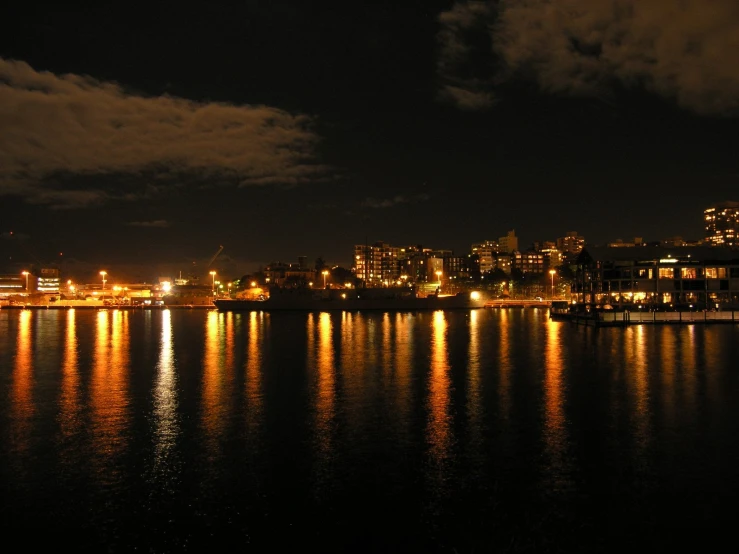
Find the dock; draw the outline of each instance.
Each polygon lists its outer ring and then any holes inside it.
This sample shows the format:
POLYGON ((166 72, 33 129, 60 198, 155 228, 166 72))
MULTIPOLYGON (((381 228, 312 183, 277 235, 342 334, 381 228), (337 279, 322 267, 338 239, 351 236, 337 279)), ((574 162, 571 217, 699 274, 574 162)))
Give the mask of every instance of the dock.
POLYGON ((632 325, 669 325, 692 324, 739 324, 739 311, 731 310, 723 311, 676 311, 672 312, 666 311, 599 311, 587 313, 578 313, 574 312, 568 313, 559 312, 550 314, 550 319, 562 321, 568 321, 575 324, 593 327, 624 327, 632 325))

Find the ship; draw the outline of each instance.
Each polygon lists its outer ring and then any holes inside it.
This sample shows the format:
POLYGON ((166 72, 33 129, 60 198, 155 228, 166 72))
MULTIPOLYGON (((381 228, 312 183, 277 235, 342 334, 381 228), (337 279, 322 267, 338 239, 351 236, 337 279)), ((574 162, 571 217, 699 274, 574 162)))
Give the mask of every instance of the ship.
POLYGON ((271 311, 275 310, 294 311, 400 311, 475 309, 484 307, 485 300, 479 291, 462 292, 454 295, 432 294, 422 297, 412 288, 342 289, 320 289, 272 287, 267 295, 261 295, 256 298, 216 299, 214 302, 219 311, 271 311))

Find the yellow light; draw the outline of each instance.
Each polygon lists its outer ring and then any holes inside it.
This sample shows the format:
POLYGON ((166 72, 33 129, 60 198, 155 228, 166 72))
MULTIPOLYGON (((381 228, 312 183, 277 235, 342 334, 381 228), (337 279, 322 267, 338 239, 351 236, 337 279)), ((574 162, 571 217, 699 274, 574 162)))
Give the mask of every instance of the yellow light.
POLYGON ((470 298, 475 301, 480 299, 481 296, 479 292, 478 291, 474 291, 470 293, 470 298))
POLYGON ((251 287, 255 287, 256 286, 256 282, 254 281, 251 282, 251 287))

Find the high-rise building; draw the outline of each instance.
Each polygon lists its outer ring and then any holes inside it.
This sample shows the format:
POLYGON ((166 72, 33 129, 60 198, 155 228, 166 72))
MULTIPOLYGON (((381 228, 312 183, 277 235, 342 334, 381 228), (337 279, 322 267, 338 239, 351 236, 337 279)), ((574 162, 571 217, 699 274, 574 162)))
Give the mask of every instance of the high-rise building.
POLYGON ((704 210, 705 233, 706 243, 716 246, 739 246, 739 202, 729 201, 724 201, 704 210))
POLYGON ((568 231, 565 237, 558 238, 556 241, 557 248, 562 252, 564 256, 572 258, 576 256, 583 248, 585 244, 585 240, 584 237, 580 236, 577 231, 568 231))
POLYGON ((479 271, 483 273, 491 271, 494 269, 494 265, 493 254, 499 252, 499 245, 497 241, 486 240, 485 242, 471 245, 471 253, 477 255, 479 260, 479 271))
POLYGON ((399 258, 401 248, 391 246, 379 240, 371 245, 355 245, 354 252, 354 271, 357 278, 363 280, 366 287, 380 287, 398 279, 400 275, 399 258))
POLYGON ((499 249, 498 251, 501 253, 511 253, 518 250, 518 238, 515 234, 515 230, 510 230, 505 236, 498 239, 499 249))

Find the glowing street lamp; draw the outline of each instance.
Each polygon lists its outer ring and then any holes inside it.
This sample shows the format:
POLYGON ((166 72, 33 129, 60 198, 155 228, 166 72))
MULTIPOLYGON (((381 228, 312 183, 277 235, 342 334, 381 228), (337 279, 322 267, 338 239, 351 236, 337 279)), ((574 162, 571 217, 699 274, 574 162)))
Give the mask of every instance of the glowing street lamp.
POLYGON ((28 291, 29 285, 28 281, 29 273, 28 271, 22 271, 21 274, 25 276, 26 282, 25 287, 26 291, 28 291))
POLYGON ((438 270, 434 273, 436 273, 439 283, 439 291, 441 288, 441 281, 442 271, 438 270))
POLYGON ((209 274, 211 275, 212 279, 212 294, 215 295, 215 279, 216 271, 210 271, 209 274))
POLYGON ((551 277, 551 297, 553 300, 554 296, 554 276, 556 273, 557 272, 553 269, 551 269, 550 268, 549 273, 551 277))
POLYGON ((329 272, 327 270, 323 270, 322 272, 323 278, 323 282, 324 290, 326 287, 326 278, 329 272))
POLYGON ((102 290, 104 295, 107 272, 103 270, 98 273, 102 276, 102 290))

